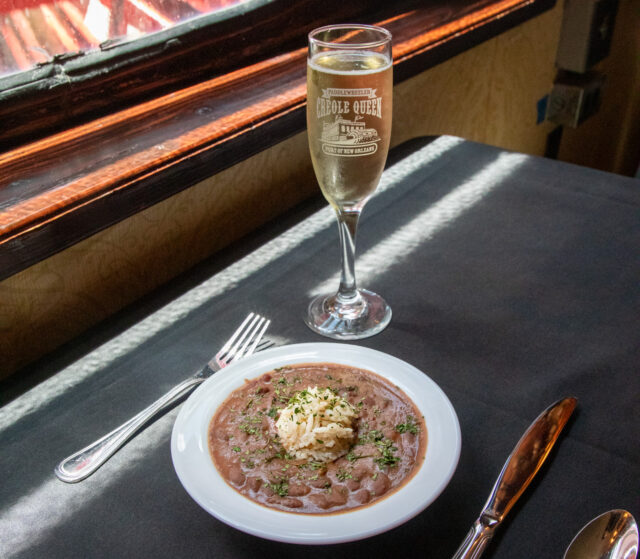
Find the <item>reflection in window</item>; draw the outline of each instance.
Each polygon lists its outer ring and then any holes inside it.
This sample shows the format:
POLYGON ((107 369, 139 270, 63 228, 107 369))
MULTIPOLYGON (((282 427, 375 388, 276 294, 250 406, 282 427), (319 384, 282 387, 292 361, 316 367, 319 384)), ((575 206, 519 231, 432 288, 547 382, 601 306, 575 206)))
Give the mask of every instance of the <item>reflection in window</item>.
POLYGON ((202 15, 219 11, 248 0, 0 0, 0 75, 26 70, 39 63, 50 61, 55 55, 95 49, 102 43, 110 39, 132 39, 170 27, 174 24, 202 15))

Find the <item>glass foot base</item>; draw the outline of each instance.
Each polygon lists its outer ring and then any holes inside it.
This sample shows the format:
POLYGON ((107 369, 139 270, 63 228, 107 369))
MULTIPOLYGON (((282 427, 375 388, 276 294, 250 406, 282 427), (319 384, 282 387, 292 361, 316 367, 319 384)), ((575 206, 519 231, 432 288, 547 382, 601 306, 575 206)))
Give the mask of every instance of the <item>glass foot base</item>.
POLYGON ((316 298, 311 301, 305 321, 310 328, 317 333, 330 338, 342 340, 354 340, 370 337, 382 331, 390 321, 392 313, 391 309, 382 297, 370 291, 364 290, 358 290, 358 297, 353 301, 347 302, 339 301, 337 295, 323 295, 316 298))

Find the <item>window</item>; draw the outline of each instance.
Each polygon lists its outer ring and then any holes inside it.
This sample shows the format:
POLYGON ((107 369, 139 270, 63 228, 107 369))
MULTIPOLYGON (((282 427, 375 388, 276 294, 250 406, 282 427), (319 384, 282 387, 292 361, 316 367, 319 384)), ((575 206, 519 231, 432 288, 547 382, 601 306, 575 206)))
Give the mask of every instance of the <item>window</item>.
MULTIPOLYGON (((132 39, 118 35, 86 50, 70 50, 30 66, 25 49, 20 50, 13 24, 3 26, 3 32, 14 38, 14 52, 22 52, 24 69, 0 77, 0 152, 167 93, 305 46, 307 31, 331 19, 381 21, 411 1, 405 0, 379 11, 374 0, 353 0, 349 2, 326 0, 318 12, 318 2, 313 0, 243 0, 216 11, 177 23, 132 39)), ((169 21, 167 6, 191 2, 202 8, 209 3, 234 0, 54 0, 64 2, 94 2, 93 6, 117 5, 164 6, 165 24, 169 21)), ((15 6, 18 1, 32 10, 45 8, 51 13, 57 5, 53 0, 9 0, 15 6)), ((108 21, 140 25, 142 9, 135 12, 140 18, 108 21)), ((29 51, 35 57, 48 56, 49 51, 34 48, 29 51)), ((152 29, 153 18, 145 14, 145 21, 152 29)), ((58 18, 60 34, 65 28, 62 18, 58 18)), ((71 47, 71 31, 66 29, 67 41, 71 47)), ((160 10, 155 10, 157 27, 160 10)), ((76 43, 82 40, 73 32, 76 43)), ((8 14, 15 16, 15 9, 8 14)), ((1 6, 8 0, 0 0, 1 6)))
POLYGON ((243 0, 17 0, 0 1, 0 76, 26 70, 52 60, 54 56, 70 53, 96 50, 107 41, 114 43, 138 38, 173 26, 205 14, 215 13, 219 15, 234 5, 248 2, 243 0))

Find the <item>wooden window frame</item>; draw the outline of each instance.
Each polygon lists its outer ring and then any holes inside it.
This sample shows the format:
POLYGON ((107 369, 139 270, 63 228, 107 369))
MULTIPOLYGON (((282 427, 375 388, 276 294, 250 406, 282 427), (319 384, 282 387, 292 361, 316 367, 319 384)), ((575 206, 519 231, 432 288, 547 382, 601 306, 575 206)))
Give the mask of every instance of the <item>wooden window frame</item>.
MULTIPOLYGON (((73 109, 66 106, 63 119, 55 110, 68 96, 16 97, 0 108, 0 121, 27 110, 42 116, 3 141, 11 147, 0 155, 0 280, 7 277, 91 235, 305 129, 305 87, 306 31, 326 22, 326 18, 305 16, 318 3, 302 0, 280 14, 270 11, 278 2, 257 8, 258 20, 244 20, 239 28, 227 27, 228 32, 192 50, 175 49, 131 59, 103 74, 89 68, 78 82, 73 109), (220 54, 248 36, 272 37, 258 53, 257 43, 241 48, 236 61, 228 54, 211 63, 212 52, 220 54), (189 69, 160 80, 157 75, 185 63, 188 52, 196 61, 189 69), (138 75, 138 87, 122 88, 122 81, 138 75), (113 93, 104 103, 94 97, 109 97, 105 92, 113 93), (72 128, 60 129, 70 122, 79 123, 72 128), (114 106, 126 107, 114 112, 114 106)), ((382 11, 372 12, 369 2, 339 2, 323 1, 323 13, 331 14, 331 20, 354 20, 385 25, 394 35, 394 82, 401 82, 553 7, 556 0, 433 0, 426 7, 416 2, 400 2, 382 11)))

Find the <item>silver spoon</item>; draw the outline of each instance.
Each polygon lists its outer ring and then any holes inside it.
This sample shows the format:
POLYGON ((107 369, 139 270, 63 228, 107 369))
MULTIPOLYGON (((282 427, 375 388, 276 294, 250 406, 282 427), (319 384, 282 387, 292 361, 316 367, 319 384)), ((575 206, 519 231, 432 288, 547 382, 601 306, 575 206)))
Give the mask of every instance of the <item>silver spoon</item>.
POLYGON ((572 541, 565 552, 564 559, 636 559, 637 555, 639 538, 637 525, 633 516, 628 511, 618 509, 609 511, 595 518, 582 528, 572 541))

